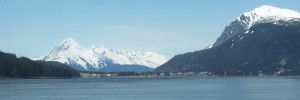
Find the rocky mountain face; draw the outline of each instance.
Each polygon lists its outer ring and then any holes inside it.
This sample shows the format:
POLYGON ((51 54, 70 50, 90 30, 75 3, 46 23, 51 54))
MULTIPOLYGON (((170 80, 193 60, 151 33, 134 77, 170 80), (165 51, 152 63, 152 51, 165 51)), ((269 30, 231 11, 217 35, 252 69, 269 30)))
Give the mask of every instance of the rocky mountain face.
POLYGON ((80 71, 97 71, 110 72, 129 71, 140 72, 151 71, 155 68, 164 63, 168 60, 168 58, 155 52, 129 51, 131 50, 114 50, 104 47, 106 46, 101 46, 95 45, 88 47, 86 47, 80 44, 73 39, 69 38, 70 39, 67 39, 62 42, 51 51, 48 55, 41 57, 35 59, 35 60, 54 61, 60 62, 68 65, 80 71))
POLYGON ((248 12, 247 12, 243 14, 237 18, 227 26, 225 28, 221 35, 216 41, 213 46, 215 47, 225 42, 232 37, 239 34, 249 30, 253 25, 261 23, 264 19, 265 22, 266 20, 274 22, 278 22, 281 20, 287 21, 292 20, 295 18, 300 18, 300 14, 298 12, 287 9, 283 9, 271 6, 265 5, 262 6, 257 8, 252 11, 248 12))
POLYGON ((155 72, 187 72, 191 71, 194 72, 207 71, 222 75, 255 75, 263 74, 274 75, 274 74, 281 75, 299 75, 300 73, 300 25, 300 14, 295 11, 268 6, 263 6, 253 10, 253 11, 245 13, 232 22, 231 24, 227 26, 222 34, 215 43, 213 47, 211 48, 175 56, 166 63, 155 69, 155 72))

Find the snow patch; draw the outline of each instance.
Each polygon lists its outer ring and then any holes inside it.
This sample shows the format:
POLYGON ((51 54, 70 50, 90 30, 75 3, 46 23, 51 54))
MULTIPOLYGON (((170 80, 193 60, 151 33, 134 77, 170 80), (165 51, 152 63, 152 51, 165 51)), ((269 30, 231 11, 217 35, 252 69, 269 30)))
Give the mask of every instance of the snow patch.
POLYGON ((205 49, 209 49, 213 47, 213 44, 209 44, 205 49))
POLYGON ((285 59, 283 59, 278 63, 282 65, 283 65, 283 66, 287 64, 287 59, 283 58, 285 59))

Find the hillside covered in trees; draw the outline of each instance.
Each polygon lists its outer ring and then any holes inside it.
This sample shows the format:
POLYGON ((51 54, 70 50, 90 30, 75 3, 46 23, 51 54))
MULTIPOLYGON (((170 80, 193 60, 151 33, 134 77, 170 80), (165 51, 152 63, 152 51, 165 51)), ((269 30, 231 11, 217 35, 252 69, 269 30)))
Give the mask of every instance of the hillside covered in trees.
POLYGON ((71 68, 68 66, 58 62, 53 62, 37 61, 33 61, 25 57, 22 57, 18 58, 15 54, 7 53, 0 51, 0 78, 37 78, 41 77, 50 78, 63 78, 78 77, 80 76, 78 72, 75 69, 71 68))

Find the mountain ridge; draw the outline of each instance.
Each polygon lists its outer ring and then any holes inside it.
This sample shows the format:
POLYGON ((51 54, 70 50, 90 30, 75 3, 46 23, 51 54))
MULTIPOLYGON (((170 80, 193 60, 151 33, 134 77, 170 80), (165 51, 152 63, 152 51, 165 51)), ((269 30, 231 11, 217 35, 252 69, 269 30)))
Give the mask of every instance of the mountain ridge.
MULTIPOLYGON (((235 34, 230 37, 226 37, 228 39, 222 43, 211 48, 205 49, 199 51, 191 52, 185 54, 177 55, 171 59, 166 63, 155 69, 154 72, 211 72, 217 75, 258 75, 262 74, 271 75, 300 75, 300 67, 296 67, 300 65, 300 53, 298 53, 300 50, 300 40, 299 42, 300 34, 300 18, 280 18, 275 20, 270 17, 261 19, 250 27, 249 28, 235 34)), ((221 37, 225 34, 222 33, 221 37)), ((235 28, 233 24, 232 28, 235 28)))
POLYGON ((228 40, 230 38, 242 32, 249 30, 249 28, 257 23, 260 23, 261 21, 270 20, 274 22, 279 21, 281 20, 286 21, 292 20, 296 18, 300 18, 300 13, 297 12, 292 10, 279 8, 267 5, 263 5, 263 6, 256 8, 251 11, 243 13, 243 14, 238 17, 228 25, 225 28, 221 35, 216 41, 213 45, 213 47, 217 46, 228 40))
MULTIPOLYGON (((167 57, 159 54, 155 52, 144 52, 140 51, 122 50, 114 50, 107 48, 104 46, 94 45, 87 47, 84 46, 79 43, 75 40, 71 38, 67 38, 58 45, 53 49, 50 52, 50 53, 45 56, 40 57, 35 59, 35 60, 56 61, 67 64, 78 70, 83 71, 104 71, 104 68, 108 68, 110 66, 118 66, 118 68, 122 66, 122 65, 131 66, 139 66, 144 68, 141 69, 145 69, 144 67, 146 67, 147 71, 150 71, 155 68, 167 61, 168 59, 167 57)), ((115 69, 111 71, 121 71, 123 70, 119 70, 115 69)), ((127 69, 126 71, 132 71, 128 69, 127 69)), ((138 68, 133 68, 136 69, 138 68)), ((131 70, 134 71, 136 70, 131 70)))

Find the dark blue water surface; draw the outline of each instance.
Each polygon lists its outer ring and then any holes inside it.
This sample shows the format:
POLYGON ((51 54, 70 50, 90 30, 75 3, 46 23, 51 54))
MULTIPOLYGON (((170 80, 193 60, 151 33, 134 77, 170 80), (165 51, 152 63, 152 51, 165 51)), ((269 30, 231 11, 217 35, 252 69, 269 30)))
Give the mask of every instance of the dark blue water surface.
POLYGON ((300 100, 300 78, 274 77, 208 77, 204 78, 198 77, 184 78, 110 78, 88 79, 26 79, 4 80, 0 80, 0 100, 300 100))

